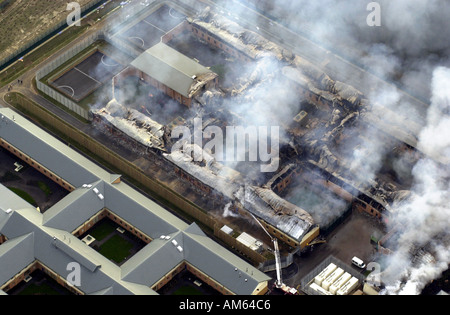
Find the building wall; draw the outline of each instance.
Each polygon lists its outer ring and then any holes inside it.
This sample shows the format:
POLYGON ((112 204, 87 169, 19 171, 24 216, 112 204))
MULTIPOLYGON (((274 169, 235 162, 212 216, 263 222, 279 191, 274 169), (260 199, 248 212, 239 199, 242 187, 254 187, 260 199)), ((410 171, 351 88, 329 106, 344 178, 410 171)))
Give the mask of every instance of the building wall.
POLYGON ((35 270, 40 270, 54 280, 60 285, 68 290, 72 293, 76 295, 85 295, 82 291, 71 285, 67 281, 67 280, 62 277, 43 264, 39 261, 36 260, 33 262, 0 287, 3 291, 7 292, 14 288, 17 285, 23 281, 27 276, 32 274, 35 270))
POLYGON ((108 209, 105 208, 96 215, 91 218, 85 222, 79 227, 71 233, 78 238, 87 232, 97 223, 103 219, 107 218, 116 223, 123 228, 147 244, 151 242, 152 238, 147 235, 133 225, 128 222, 120 217, 116 215, 108 209))
POLYGON ((386 216, 377 209, 369 204, 361 200, 355 200, 355 201, 353 204, 354 209, 358 210, 358 211, 367 213, 368 214, 379 219, 382 219, 386 216))
POLYGON ((169 42, 174 38, 183 33, 189 32, 193 35, 199 39, 208 43, 213 47, 217 48, 234 57, 246 62, 252 62, 253 58, 240 51, 228 43, 224 41, 214 34, 196 24, 191 24, 187 20, 162 37, 162 42, 167 44, 169 42))
MULTIPOLYGON (((223 295, 236 295, 233 292, 223 285, 217 282, 213 279, 198 269, 187 262, 184 261, 178 265, 151 287, 154 291, 158 291, 166 285, 178 274, 184 270, 188 271, 195 276, 200 280, 217 291, 219 293, 223 295)), ((264 295, 268 290, 268 282, 264 282, 258 285, 258 286, 252 294, 255 295, 264 295)))
POLYGON ((167 95, 181 104, 186 105, 184 106, 191 107, 192 99, 186 97, 168 87, 162 83, 153 78, 141 71, 135 68, 130 66, 125 69, 113 78, 114 86, 120 86, 121 81, 130 76, 133 76, 139 78, 152 86, 167 95))
POLYGON ((75 187, 70 184, 62 178, 57 175, 53 172, 36 161, 9 143, 5 139, 0 138, 0 146, 7 150, 14 155, 24 162, 31 166, 50 179, 59 185, 63 188, 70 192, 75 190, 75 187))
POLYGON ((166 285, 178 274, 185 269, 186 269, 186 264, 184 261, 170 271, 163 277, 158 281, 151 287, 152 290, 157 291, 164 287, 166 285))
POLYGON ((177 175, 182 179, 193 185, 194 187, 202 193, 207 194, 211 194, 212 190, 212 188, 203 183, 199 180, 186 172, 183 170, 174 165, 175 170, 175 174, 177 175))
POLYGON ((254 60, 253 58, 240 51, 228 43, 224 41, 217 36, 204 29, 197 25, 191 24, 190 26, 190 30, 192 34, 201 40, 206 41, 210 45, 223 51, 229 55, 234 57, 242 61, 246 62, 250 62, 254 60))

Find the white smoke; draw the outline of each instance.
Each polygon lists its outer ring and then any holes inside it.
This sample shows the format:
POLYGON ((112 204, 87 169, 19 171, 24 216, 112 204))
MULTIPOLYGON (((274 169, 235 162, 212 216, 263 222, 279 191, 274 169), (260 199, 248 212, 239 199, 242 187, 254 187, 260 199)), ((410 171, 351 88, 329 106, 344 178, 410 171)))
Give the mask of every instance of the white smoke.
POLYGON ((385 274, 386 294, 419 294, 426 285, 441 275, 443 271, 447 270, 450 263, 450 246, 449 239, 450 213, 450 167, 435 160, 450 158, 450 116, 443 114, 450 109, 450 69, 441 67, 434 70, 432 85, 432 102, 428 111, 427 124, 420 134, 419 145, 422 151, 436 159, 425 157, 417 163, 413 170, 414 184, 412 197, 393 210, 397 211, 391 221, 392 227, 401 226, 401 233, 395 245, 395 254, 388 259, 389 265, 385 274), (412 246, 425 246, 433 255, 435 261, 421 261, 414 263, 410 250, 412 246))

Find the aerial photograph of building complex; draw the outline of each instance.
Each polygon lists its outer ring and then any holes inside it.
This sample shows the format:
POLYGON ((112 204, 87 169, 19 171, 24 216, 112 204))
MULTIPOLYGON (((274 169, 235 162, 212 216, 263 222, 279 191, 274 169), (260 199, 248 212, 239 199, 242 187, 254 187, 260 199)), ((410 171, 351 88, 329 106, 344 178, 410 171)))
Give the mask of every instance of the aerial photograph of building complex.
MULTIPOLYGON (((126 295, 183 296, 175 308, 211 311, 220 305, 188 304, 187 296, 256 296, 266 302, 273 296, 346 295, 448 295, 450 291, 450 23, 450 4, 444 1, 400 0, 314 0, 86 0, 70 1, 0 0, 0 233, 0 295, 126 295)), ((238 308, 269 309, 271 304, 233 304, 238 308)))

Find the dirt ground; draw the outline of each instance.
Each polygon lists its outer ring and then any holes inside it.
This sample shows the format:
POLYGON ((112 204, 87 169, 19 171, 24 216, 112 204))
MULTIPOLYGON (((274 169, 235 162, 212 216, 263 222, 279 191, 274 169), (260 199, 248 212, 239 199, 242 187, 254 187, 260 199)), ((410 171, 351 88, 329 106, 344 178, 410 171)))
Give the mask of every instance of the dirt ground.
MULTIPOLYGON (((33 40, 45 34, 68 16, 70 12, 66 10, 68 1, 64 0, 41 1, 31 0, 13 0, 6 8, 0 11, 0 38, 0 60, 4 58, 33 40)), ((79 0, 76 2, 83 6, 94 0, 79 0)))

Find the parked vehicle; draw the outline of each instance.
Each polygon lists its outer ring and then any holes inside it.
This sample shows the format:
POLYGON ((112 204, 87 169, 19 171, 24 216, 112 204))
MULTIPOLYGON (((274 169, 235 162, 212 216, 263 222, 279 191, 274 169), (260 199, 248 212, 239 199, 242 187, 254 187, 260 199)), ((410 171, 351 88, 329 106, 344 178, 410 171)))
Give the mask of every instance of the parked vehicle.
POLYGON ((355 256, 355 257, 352 258, 352 264, 362 269, 364 269, 366 266, 364 262, 359 258, 355 256))

